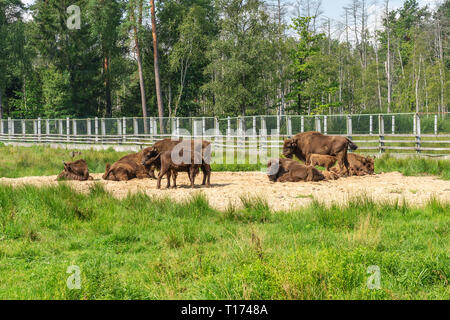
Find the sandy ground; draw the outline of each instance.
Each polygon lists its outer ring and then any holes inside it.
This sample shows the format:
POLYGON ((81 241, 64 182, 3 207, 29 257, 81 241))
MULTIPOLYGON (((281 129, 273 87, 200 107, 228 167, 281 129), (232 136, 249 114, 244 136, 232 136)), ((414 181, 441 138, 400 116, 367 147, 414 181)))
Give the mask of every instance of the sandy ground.
MULTIPOLYGON (((405 200, 409 203, 420 206, 425 204, 432 196, 445 201, 450 201, 450 181, 441 180, 435 177, 426 176, 422 177, 406 177, 399 173, 385 173, 371 176, 342 178, 336 181, 284 183, 271 183, 265 174, 256 172, 213 172, 211 178, 212 188, 206 188, 199 185, 194 189, 188 187, 188 178, 186 173, 180 173, 177 180, 178 189, 165 189, 166 181, 162 181, 162 190, 156 190, 156 181, 149 179, 139 180, 135 179, 125 182, 118 182, 101 180, 101 174, 93 174, 94 181, 79 182, 75 181, 67 182, 79 192, 88 192, 90 187, 95 183, 102 183, 106 190, 119 198, 125 197, 129 192, 144 192, 150 196, 163 197, 167 196, 177 201, 182 201, 195 193, 202 192, 207 196, 211 205, 218 209, 224 209, 231 203, 240 206, 240 196, 259 196, 267 200, 271 208, 275 210, 286 210, 307 205, 315 198, 328 204, 335 203, 344 203, 356 196, 365 195, 376 201, 388 201, 405 200)), ((1 178, 0 183, 15 186, 29 184, 38 186, 49 185, 56 185, 55 176, 45 177, 28 177, 13 179, 1 178)), ((202 173, 196 179, 196 185, 201 183, 202 173)))

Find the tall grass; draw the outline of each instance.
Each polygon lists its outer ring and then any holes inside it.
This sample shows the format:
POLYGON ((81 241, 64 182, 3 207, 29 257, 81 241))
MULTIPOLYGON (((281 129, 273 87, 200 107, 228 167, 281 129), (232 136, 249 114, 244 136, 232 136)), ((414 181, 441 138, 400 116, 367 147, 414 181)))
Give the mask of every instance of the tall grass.
POLYGON ((306 208, 285 212, 272 212, 262 198, 243 197, 240 205, 230 206, 229 210, 222 212, 212 209, 203 195, 197 194, 183 203, 176 203, 164 198, 151 198, 143 194, 133 194, 122 200, 115 199, 99 185, 94 185, 89 194, 79 194, 62 182, 59 186, 40 188, 28 186, 15 188, 0 185, 0 299, 286 299, 449 299, 448 281, 450 276, 448 252, 449 248, 450 204, 432 200, 422 208, 411 207, 402 203, 375 203, 367 198, 356 199, 348 205, 327 207, 316 201, 306 208), (66 285, 67 266, 78 265, 81 270, 81 290, 69 290, 66 285), (372 265, 380 266, 381 273, 381 290, 367 289, 367 268, 372 265))
POLYGON ((402 173, 407 176, 428 175, 435 175, 446 180, 450 180, 450 160, 445 160, 433 159, 415 156, 404 158, 395 158, 387 154, 376 160, 375 165, 376 173, 397 171, 402 173))

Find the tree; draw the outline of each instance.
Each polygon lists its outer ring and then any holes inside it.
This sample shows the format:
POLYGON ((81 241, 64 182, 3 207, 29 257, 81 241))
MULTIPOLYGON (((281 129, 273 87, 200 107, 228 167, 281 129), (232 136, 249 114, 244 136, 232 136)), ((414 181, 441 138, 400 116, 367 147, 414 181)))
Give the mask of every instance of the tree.
POLYGON ((158 51, 157 28, 156 22, 155 5, 155 0, 150 0, 151 8, 152 33, 153 40, 154 62, 155 83, 156 87, 156 91, 158 107, 158 112, 160 120, 160 127, 161 133, 164 133, 164 127, 163 118, 164 114, 163 109, 163 105, 161 89, 161 84, 159 70, 158 51))
POLYGON ((323 38, 323 34, 314 34, 309 29, 309 25, 312 19, 311 17, 299 17, 292 20, 292 28, 294 29, 299 37, 295 50, 292 51, 291 56, 294 76, 290 98, 294 100, 296 104, 296 111, 300 113, 305 112, 307 109, 305 104, 309 97, 306 91, 306 83, 311 77, 313 69, 312 57, 320 53, 319 41, 323 38))

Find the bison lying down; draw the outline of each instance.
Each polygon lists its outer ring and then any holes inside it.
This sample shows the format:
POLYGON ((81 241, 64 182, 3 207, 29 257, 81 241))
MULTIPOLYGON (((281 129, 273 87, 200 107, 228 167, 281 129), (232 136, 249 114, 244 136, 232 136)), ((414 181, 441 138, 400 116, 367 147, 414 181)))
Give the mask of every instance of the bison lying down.
POLYGON ((81 159, 74 162, 67 162, 69 163, 64 162, 64 170, 58 175, 57 180, 76 180, 80 181, 93 180, 93 179, 89 174, 89 172, 87 164, 85 160, 81 159))
POLYGON ((294 160, 288 159, 273 159, 269 161, 268 166, 269 170, 268 175, 270 181, 277 182, 283 182, 314 181, 320 181, 325 179, 324 175, 318 170, 312 166, 306 166, 301 164, 294 160))
POLYGON ((152 177, 149 173, 150 167, 142 164, 142 159, 143 153, 147 150, 145 149, 140 152, 127 155, 123 157, 116 162, 112 165, 108 164, 107 163, 105 173, 103 176, 103 180, 122 181, 126 181, 135 178, 142 179, 152 177))
POLYGON ((349 153, 348 155, 349 165, 350 174, 353 175, 361 176, 374 174, 374 159, 376 158, 365 157, 358 154, 353 153, 349 153))

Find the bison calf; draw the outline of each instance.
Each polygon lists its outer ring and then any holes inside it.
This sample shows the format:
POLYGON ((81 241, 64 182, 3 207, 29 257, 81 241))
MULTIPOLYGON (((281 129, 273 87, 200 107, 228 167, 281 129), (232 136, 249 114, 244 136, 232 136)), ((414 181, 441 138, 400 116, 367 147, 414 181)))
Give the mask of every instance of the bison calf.
POLYGON ((269 170, 269 180, 276 182, 292 182, 307 181, 305 182, 314 181, 320 181, 325 179, 324 175, 318 170, 312 166, 303 165, 293 160, 289 159, 275 159, 268 162, 269 170))
POLYGON ((93 180, 93 179, 89 174, 89 172, 87 164, 85 160, 81 159, 74 162, 67 162, 69 163, 64 162, 64 170, 58 175, 57 180, 76 180, 80 181, 93 180))
POLYGON ((337 160, 336 156, 324 155, 316 154, 312 154, 309 159, 309 163, 307 163, 308 165, 325 167, 328 172, 332 166, 333 167, 337 160))

